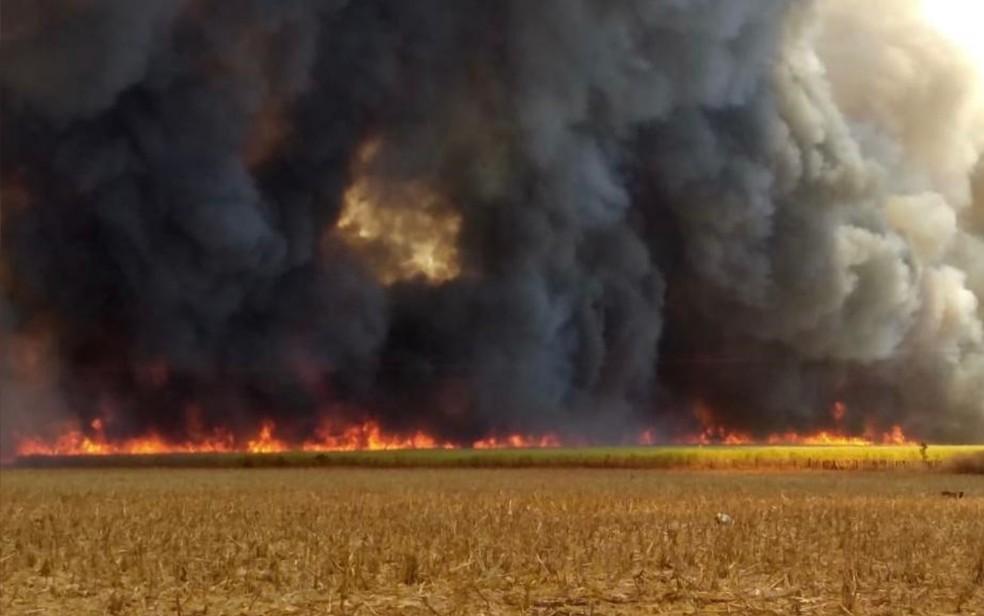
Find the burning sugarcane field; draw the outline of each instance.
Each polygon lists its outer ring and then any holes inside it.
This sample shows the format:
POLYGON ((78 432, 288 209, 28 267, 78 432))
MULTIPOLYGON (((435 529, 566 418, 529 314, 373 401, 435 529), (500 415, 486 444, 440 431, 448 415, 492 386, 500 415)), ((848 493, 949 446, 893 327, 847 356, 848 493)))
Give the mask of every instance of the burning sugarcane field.
POLYGON ((0 18, 0 609, 2 616, 528 615, 740 614, 939 615, 984 613, 984 0, 4 0, 0 18))

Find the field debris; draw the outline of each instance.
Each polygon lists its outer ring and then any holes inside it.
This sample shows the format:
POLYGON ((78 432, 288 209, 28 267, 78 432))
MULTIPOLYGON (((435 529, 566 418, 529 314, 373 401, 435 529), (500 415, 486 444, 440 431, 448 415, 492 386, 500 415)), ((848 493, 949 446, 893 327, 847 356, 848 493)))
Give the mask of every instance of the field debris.
POLYGON ((718 512, 715 516, 715 520, 719 525, 726 526, 730 526, 734 524, 734 519, 728 513, 718 512))

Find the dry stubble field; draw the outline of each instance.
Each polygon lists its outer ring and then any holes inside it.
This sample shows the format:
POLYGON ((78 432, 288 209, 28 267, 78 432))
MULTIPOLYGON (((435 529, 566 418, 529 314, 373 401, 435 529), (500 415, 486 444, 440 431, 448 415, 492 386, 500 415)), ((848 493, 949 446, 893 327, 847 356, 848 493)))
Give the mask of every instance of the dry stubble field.
POLYGON ((145 470, 7 470, 0 472, 0 612, 5 616, 44 615, 437 614, 984 614, 984 477, 917 473, 765 473, 615 470, 363 469, 301 469, 145 470), (967 491, 962 501, 940 497, 943 489, 967 491), (734 525, 717 524, 716 512, 733 515, 734 525))

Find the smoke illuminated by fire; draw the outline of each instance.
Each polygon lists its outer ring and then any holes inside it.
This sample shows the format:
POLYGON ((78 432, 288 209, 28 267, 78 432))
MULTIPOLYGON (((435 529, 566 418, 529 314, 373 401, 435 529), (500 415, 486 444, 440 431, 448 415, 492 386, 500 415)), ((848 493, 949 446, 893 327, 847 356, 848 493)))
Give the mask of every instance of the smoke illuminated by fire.
POLYGON ((96 2, 27 0, 5 4, 0 89, 0 460, 19 455, 322 451, 611 445, 873 444, 984 441, 984 39, 984 0, 597 1, 577 0, 414 2, 408 0, 260 2, 96 2))
POLYGON ((461 223, 461 217, 450 208, 441 195, 434 192, 419 180, 380 180, 369 171, 381 146, 379 140, 369 140, 361 147, 356 159, 356 179, 344 193, 342 211, 337 223, 337 231, 345 242, 363 257, 383 284, 388 285, 398 281, 422 277, 434 284, 455 279, 460 273, 457 244, 461 223))

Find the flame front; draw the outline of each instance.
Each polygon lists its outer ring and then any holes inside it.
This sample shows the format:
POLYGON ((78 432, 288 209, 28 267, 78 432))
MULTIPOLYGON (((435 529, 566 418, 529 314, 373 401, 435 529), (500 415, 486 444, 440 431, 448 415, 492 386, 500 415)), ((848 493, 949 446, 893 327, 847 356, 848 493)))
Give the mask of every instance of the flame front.
POLYGON ((35 437, 29 437, 21 440, 17 447, 17 456, 65 456, 88 455, 137 455, 195 453, 229 453, 237 450, 235 439, 229 434, 216 433, 216 437, 201 440, 181 442, 172 442, 152 433, 145 436, 114 441, 109 440, 101 429, 87 433, 77 428, 70 428, 51 440, 35 437))
MULTIPOLYGON (((756 438, 746 433, 733 430, 718 421, 714 409, 699 399, 694 406, 693 415, 703 429, 680 440, 683 444, 713 445, 747 445, 758 444, 781 445, 836 446, 870 446, 879 444, 894 445, 905 445, 913 442, 906 436, 902 427, 898 425, 891 426, 887 431, 881 432, 871 425, 867 426, 861 435, 852 434, 843 425, 848 412, 848 406, 842 401, 835 401, 828 413, 835 426, 810 432, 787 431, 770 434, 764 438, 756 438)), ((646 440, 652 442, 652 437, 646 432, 646 440)))
MULTIPOLYGON (((301 440, 291 440, 278 433, 277 423, 270 419, 261 421, 252 436, 245 438, 226 428, 202 429, 200 408, 194 405, 186 409, 186 434, 193 435, 184 440, 170 440, 152 432, 135 438, 113 439, 107 433, 107 425, 112 422, 112 409, 104 409, 104 416, 92 419, 84 431, 80 425, 62 425, 53 438, 28 437, 20 440, 16 450, 19 456, 125 455, 184 453, 277 453, 289 451, 320 452, 471 448, 475 449, 548 448, 591 444, 590 440, 566 438, 554 433, 536 434, 502 433, 464 442, 441 439, 423 430, 392 432, 373 419, 349 423, 325 415, 311 436, 301 440)), ((789 431, 756 438, 718 423, 713 408, 699 400, 694 407, 694 416, 702 427, 701 431, 682 437, 672 437, 652 428, 643 430, 624 443, 645 446, 663 444, 694 445, 759 445, 860 446, 913 444, 900 425, 895 425, 882 432, 869 425, 861 435, 851 434, 840 426, 847 414, 847 406, 841 402, 835 403, 829 414, 838 426, 807 433, 789 431)))
POLYGON ((278 436, 275 421, 264 420, 252 438, 238 439, 229 431, 217 429, 208 437, 182 441, 170 441, 153 433, 141 437, 113 440, 106 435, 104 420, 96 419, 90 423, 88 431, 78 426, 64 426, 58 435, 50 439, 31 437, 21 439, 16 450, 18 456, 77 456, 224 453, 278 453, 290 451, 329 452, 431 449, 455 449, 463 447, 479 449, 534 448, 558 447, 562 445, 561 439, 555 435, 535 435, 510 434, 486 438, 463 444, 440 439, 421 430, 410 433, 387 432, 378 422, 371 420, 345 425, 327 419, 322 421, 314 436, 299 443, 293 443, 278 436))
POLYGON ((545 448, 558 447, 562 446, 561 439, 555 435, 531 436, 526 436, 519 434, 513 434, 502 437, 490 437, 476 441, 471 445, 475 449, 492 449, 515 448, 545 448))
POLYGON ((457 448, 453 443, 441 441, 421 430, 408 435, 402 435, 385 432, 377 422, 370 421, 348 426, 340 425, 327 420, 322 422, 317 432, 316 438, 304 442, 299 449, 312 452, 398 450, 409 449, 446 449, 457 448))
MULTIPOLYGON (((371 420, 345 426, 325 421, 314 436, 299 443, 293 443, 278 436, 274 421, 263 421, 253 438, 238 439, 230 432, 218 428, 208 437, 174 442, 154 433, 113 441, 106 436, 101 422, 95 420, 88 430, 68 426, 54 438, 27 437, 20 440, 16 449, 17 456, 78 456, 233 453, 269 454, 293 451, 316 452, 335 452, 448 449, 471 448, 478 450, 501 449, 530 449, 581 446, 585 442, 567 440, 555 434, 527 435, 517 433, 486 437, 472 442, 458 443, 440 439, 423 431, 404 434, 386 431, 379 423, 371 420)), ((856 436, 830 431, 806 433, 789 432, 773 434, 759 440, 743 433, 718 428, 679 438, 665 437, 652 428, 640 432, 631 443, 647 446, 666 444, 708 446, 713 445, 775 445, 846 446, 904 445, 913 443, 899 426, 893 426, 887 431, 856 436)))

